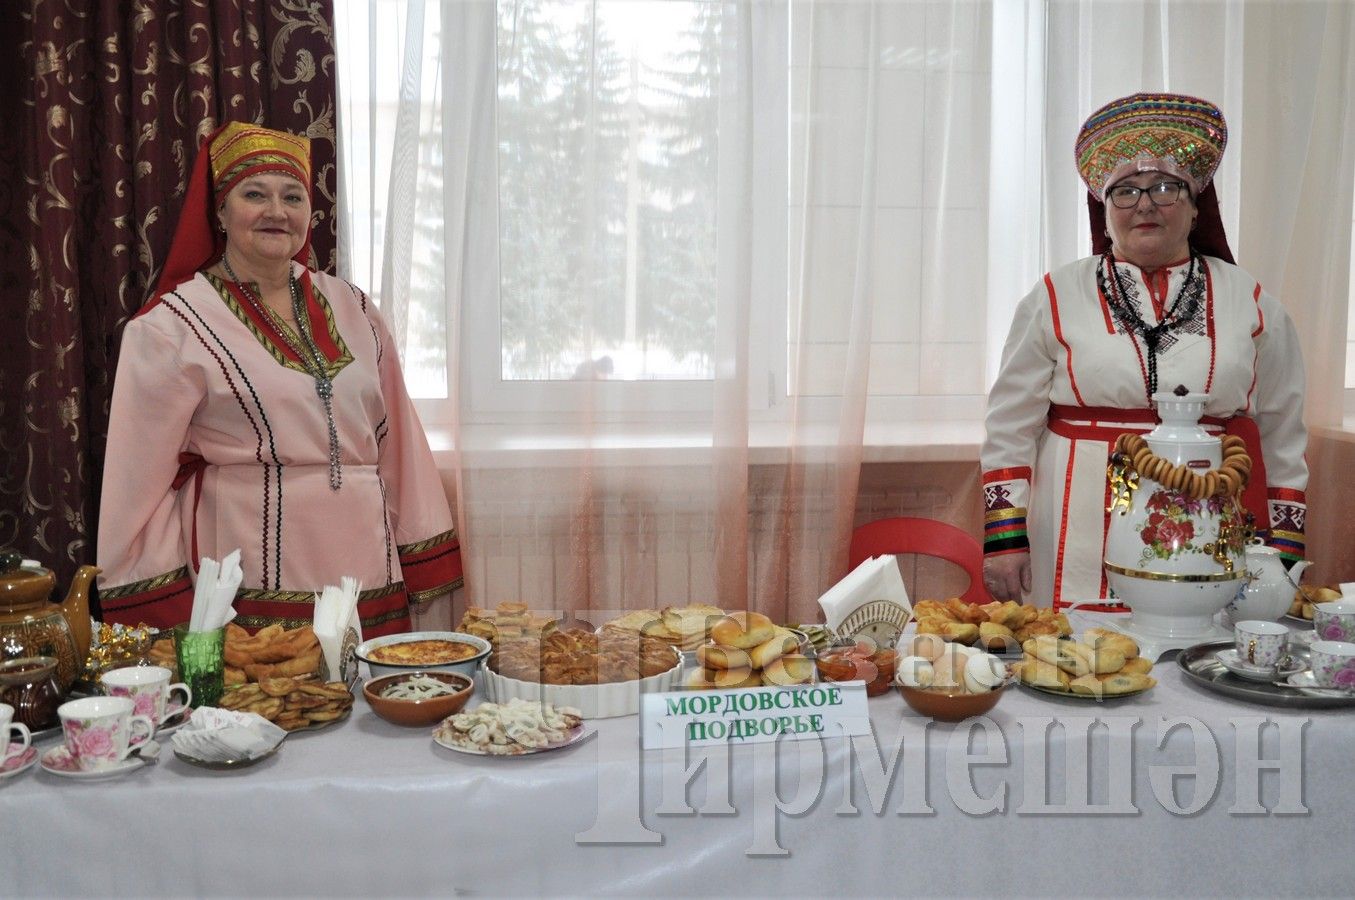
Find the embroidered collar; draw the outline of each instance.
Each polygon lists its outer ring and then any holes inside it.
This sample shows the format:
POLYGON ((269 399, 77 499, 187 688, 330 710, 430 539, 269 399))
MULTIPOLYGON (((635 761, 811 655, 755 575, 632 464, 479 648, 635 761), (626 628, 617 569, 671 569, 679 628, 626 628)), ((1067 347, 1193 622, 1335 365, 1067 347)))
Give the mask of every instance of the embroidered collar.
MULTIPOLYGON (((287 324, 273 317, 264 318, 242 297, 234 284, 209 272, 202 272, 232 312, 280 365, 303 374, 311 374, 281 335, 281 329, 292 330, 287 324)), ((318 348, 326 361, 326 374, 331 380, 348 364, 353 361, 353 357, 337 327, 331 306, 322 291, 315 287, 311 279, 303 278, 301 282, 305 304, 312 335, 318 348)), ((300 340, 293 332, 293 343, 300 340)))

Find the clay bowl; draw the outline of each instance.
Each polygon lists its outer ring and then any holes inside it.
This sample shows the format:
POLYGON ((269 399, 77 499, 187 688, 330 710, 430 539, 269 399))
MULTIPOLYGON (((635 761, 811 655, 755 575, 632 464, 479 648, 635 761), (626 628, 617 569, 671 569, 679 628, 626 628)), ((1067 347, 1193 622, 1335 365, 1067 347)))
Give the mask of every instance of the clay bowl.
POLYGON ((462 673, 421 670, 377 677, 364 682, 363 695, 371 709, 379 716, 396 725, 416 727, 432 725, 461 710, 473 693, 474 683, 472 678, 462 673), (425 675, 456 688, 456 692, 420 700, 407 700, 382 697, 382 692, 394 684, 408 679, 415 675, 425 675))
POLYGON ((941 721, 961 721, 968 718, 986 714, 996 706, 1005 690, 1005 685, 983 693, 947 693, 898 685, 898 689, 908 706, 920 714, 941 721))

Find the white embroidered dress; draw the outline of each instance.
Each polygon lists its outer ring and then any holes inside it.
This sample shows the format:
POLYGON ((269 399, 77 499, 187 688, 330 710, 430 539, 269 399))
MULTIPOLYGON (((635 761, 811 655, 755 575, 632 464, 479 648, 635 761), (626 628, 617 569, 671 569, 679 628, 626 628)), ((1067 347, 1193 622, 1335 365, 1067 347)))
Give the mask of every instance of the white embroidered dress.
MULTIPOLYGON (((1049 274, 1019 304, 1004 348, 1000 372, 989 397, 982 462, 986 513, 985 553, 1032 552, 1033 604, 1059 606, 1108 596, 1102 565, 1107 518, 1106 460, 1115 435, 1122 431, 1147 432, 1148 354, 1143 339, 1120 322, 1098 287, 1097 270, 1105 264, 1101 257, 1087 257, 1049 274), (1115 410, 1134 411, 1117 419, 1115 410)), ((1172 327, 1160 341, 1157 358, 1158 391, 1170 391, 1178 385, 1210 396, 1205 414, 1225 421, 1241 415, 1255 420, 1266 471, 1268 509, 1269 540, 1290 557, 1302 557, 1307 432, 1303 423, 1304 372, 1296 332, 1284 308, 1241 268, 1204 256, 1204 291, 1193 315, 1172 327)), ((1170 316, 1190 265, 1185 261, 1145 276, 1137 266, 1118 261, 1119 283, 1141 319, 1150 327, 1170 316)))

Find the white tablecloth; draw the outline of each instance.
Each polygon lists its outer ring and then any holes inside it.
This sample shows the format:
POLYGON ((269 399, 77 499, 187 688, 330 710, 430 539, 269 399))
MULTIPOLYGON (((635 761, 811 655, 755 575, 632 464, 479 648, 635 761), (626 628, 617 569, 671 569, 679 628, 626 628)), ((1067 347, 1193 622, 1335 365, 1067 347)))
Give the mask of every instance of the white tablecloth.
POLYGON ((1350 895, 1355 876, 1349 824, 1355 797, 1355 710, 1280 710, 1243 703, 1202 690, 1165 659, 1157 669, 1159 686, 1143 696, 1100 705, 1009 689, 973 745, 993 752, 993 764, 968 767, 961 758, 971 726, 936 723, 914 716, 895 693, 869 701, 877 742, 887 760, 901 735, 904 748, 891 784, 874 779, 879 812, 872 810, 866 768, 843 740, 737 746, 714 754, 683 793, 681 761, 638 749, 636 717, 599 721, 596 736, 570 749, 513 760, 461 756, 434 745, 427 730, 397 728, 377 718, 360 699, 351 718, 329 730, 290 737, 277 755, 249 770, 223 774, 194 768, 165 753, 159 763, 114 781, 80 784, 35 769, 0 784, 0 895, 370 895, 532 894, 871 895, 1350 895), (1174 767, 1216 765, 1218 779, 1178 779, 1176 803, 1199 811, 1173 812, 1159 799, 1174 767), (1268 719, 1259 755, 1284 761, 1284 772, 1238 772, 1239 743, 1256 752, 1257 723, 1268 719), (1068 811, 1064 794, 1068 774, 1103 810, 1068 811), (1098 716, 1107 726, 1085 739, 1087 723, 1098 716), (1260 812, 1233 809, 1259 796, 1260 812), (1186 721, 1162 740, 1166 720, 1186 721), (1191 797, 1200 781, 1207 783, 1203 801, 1191 797))

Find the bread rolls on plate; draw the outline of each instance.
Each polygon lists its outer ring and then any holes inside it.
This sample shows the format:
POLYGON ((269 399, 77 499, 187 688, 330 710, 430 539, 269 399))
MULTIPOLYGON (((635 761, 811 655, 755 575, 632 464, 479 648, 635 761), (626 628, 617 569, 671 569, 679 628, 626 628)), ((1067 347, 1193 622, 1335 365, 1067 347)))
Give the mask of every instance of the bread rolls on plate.
POLYGON ((774 659, 762 669, 761 683, 770 686, 787 686, 810 683, 815 671, 814 661, 800 654, 787 654, 774 659))
POLYGON ((1156 682, 1149 674, 1153 666, 1152 661, 1140 656, 1138 646, 1129 636, 1102 629, 1089 629, 1083 641, 1061 640, 1050 637, 1036 637, 1022 644, 1026 657, 1014 668, 1022 682, 1038 689, 1088 697, 1097 700, 1114 696, 1139 693, 1155 686, 1156 682))
POLYGON ((1100 676, 1088 675, 1071 680, 1069 687, 1072 693, 1088 694, 1100 697, 1141 692, 1155 686, 1156 680, 1145 674, 1126 674, 1118 672, 1100 676))
POLYGON ((1139 657, 1139 648, 1136 642, 1128 635, 1101 628, 1089 628, 1084 633, 1082 642, 1099 650, 1103 649, 1118 651, 1127 660, 1139 657))
POLYGON ((718 645, 706 644, 697 648, 697 660, 704 668, 721 670, 738 669, 746 669, 751 666, 749 652, 740 649, 718 645))
POLYGON ((1146 675, 1153 669, 1153 663, 1145 657, 1137 656, 1127 660, 1124 666, 1120 671, 1120 674, 1146 675))
POLYGON ((1029 639, 1023 644, 1023 650, 1028 655, 1055 666, 1076 677, 1093 673, 1089 659, 1084 655, 1070 651, 1068 647, 1069 642, 1062 641, 1052 636, 1042 636, 1029 639))
POLYGON ((764 668, 777 658, 797 650, 799 646, 799 639, 787 629, 777 627, 771 638, 748 651, 747 656, 754 668, 764 668))
POLYGON ((1033 657, 1029 657, 1014 664, 1012 669, 1022 681, 1033 686, 1054 690, 1065 691, 1070 690, 1071 676, 1055 665, 1033 657))
POLYGON ((757 686, 762 684, 758 674, 748 667, 733 669, 713 669, 698 667, 688 675, 686 683, 689 688, 704 689, 724 689, 757 686))
POLYGON ((1068 652, 1076 654, 1086 660, 1090 674, 1098 675, 1118 672, 1123 668, 1126 662, 1126 656, 1118 650, 1092 646, 1088 644, 1077 642, 1065 641, 1064 644, 1068 652))
POLYGON ((751 649, 770 640, 775 632, 775 626, 767 616, 753 611, 739 611, 727 615, 716 622, 711 628, 710 637, 716 644, 746 650, 751 649))

